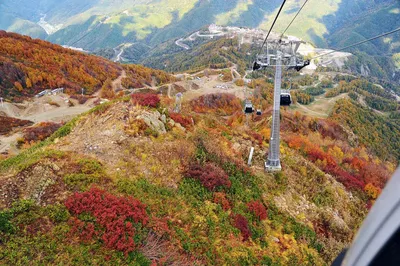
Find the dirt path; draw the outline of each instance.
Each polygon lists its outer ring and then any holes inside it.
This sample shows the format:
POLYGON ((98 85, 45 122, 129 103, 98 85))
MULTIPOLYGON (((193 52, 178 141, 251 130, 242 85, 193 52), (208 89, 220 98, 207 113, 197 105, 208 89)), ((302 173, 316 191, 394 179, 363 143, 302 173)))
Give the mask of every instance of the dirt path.
POLYGON ((115 92, 118 89, 123 89, 122 83, 122 79, 123 79, 127 77, 126 72, 127 71, 123 70, 120 76, 112 82, 112 87, 115 92))
POLYGON ((38 114, 36 114, 29 116, 24 117, 24 119, 32 121, 36 123, 48 121, 56 122, 67 121, 78 115, 87 111, 91 109, 91 107, 84 105, 79 105, 81 106, 69 107, 61 107, 38 114))

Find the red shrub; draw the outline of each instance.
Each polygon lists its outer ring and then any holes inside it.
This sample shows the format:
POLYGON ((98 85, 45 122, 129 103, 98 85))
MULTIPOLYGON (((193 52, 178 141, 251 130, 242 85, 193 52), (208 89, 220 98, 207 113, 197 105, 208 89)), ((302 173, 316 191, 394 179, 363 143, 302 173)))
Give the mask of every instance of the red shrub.
POLYGON ((70 220, 69 224, 72 226, 72 230, 69 232, 72 234, 78 234, 81 240, 85 242, 89 242, 92 241, 95 236, 97 236, 98 231, 95 231, 95 228, 93 223, 86 223, 74 217, 70 220))
POLYGON ((136 234, 136 229, 134 225, 143 226, 148 223, 148 217, 146 211, 146 206, 139 201, 131 197, 119 197, 115 196, 97 188, 92 188, 90 191, 82 193, 76 193, 67 199, 65 205, 73 216, 78 217, 82 214, 89 215, 95 218, 95 222, 84 222, 77 218, 71 219, 74 225, 72 232, 78 234, 83 241, 89 241, 95 237, 99 237, 107 248, 113 249, 124 252, 126 254, 136 249, 136 243, 133 241, 136 234))
POLYGON ((358 171, 365 168, 365 167, 367 163, 366 161, 358 157, 357 157, 350 158, 345 158, 343 161, 343 163, 345 163, 349 164, 352 168, 357 170, 358 171))
POLYGON ((314 162, 318 160, 323 161, 325 160, 327 162, 327 166, 332 167, 336 167, 337 164, 332 156, 326 153, 319 148, 317 147, 312 147, 307 153, 309 158, 314 162))
POLYGON ((249 132, 249 134, 250 134, 253 139, 254 137, 254 139, 258 145, 262 146, 263 142, 263 138, 261 134, 254 132, 249 132))
POLYGON ((61 127, 63 125, 60 123, 46 122, 42 122, 32 127, 26 128, 24 131, 24 135, 23 137, 26 142, 36 141, 40 141, 45 139, 51 135, 61 127))
POLYGON ((158 95, 151 93, 134 93, 136 94, 132 94, 132 101, 134 104, 138 104, 138 105, 151 107, 155 108, 159 105, 160 101, 160 99, 158 95))
MULTIPOLYGON (((359 189, 363 190, 365 183, 365 178, 361 178, 362 175, 355 176, 344 170, 339 166, 337 164, 333 156, 325 152, 320 148, 303 137, 299 136, 292 136, 287 139, 289 147, 297 149, 307 153, 307 157, 314 162, 318 161, 318 160, 322 162, 322 170, 328 173, 337 177, 338 181, 342 183, 346 188, 351 189, 359 189)), ((349 159, 345 158, 342 162, 349 164, 356 169, 361 166, 365 168, 365 162, 358 158, 349 159)), ((382 180, 385 178, 381 178, 382 180)))
POLYGON ((234 216, 234 226, 241 231, 242 237, 243 237, 243 241, 247 241, 251 235, 251 232, 249 228, 247 219, 243 216, 239 214, 238 214, 234 216))
POLYGON ((199 180, 202 184, 204 186, 211 191, 215 191, 216 187, 225 187, 230 188, 231 182, 228 176, 223 169, 216 165, 212 163, 206 163, 205 165, 195 164, 191 165, 186 173, 186 176, 192 178, 199 180))
POLYGON ((346 188, 351 189, 358 189, 363 190, 365 186, 365 183, 357 177, 352 175, 338 166, 334 167, 332 167, 327 166, 324 170, 329 173, 336 176, 339 182, 341 182, 346 188))
POLYGON ((227 211, 228 210, 231 208, 230 204, 227 198, 226 199, 226 194, 222 192, 215 192, 214 194, 213 201, 214 203, 219 204, 222 206, 223 210, 227 211))
POLYGON ((250 212, 251 212, 261 221, 266 219, 267 217, 267 211, 264 205, 259 201, 252 201, 247 204, 247 206, 250 212))
POLYGON ((188 117, 184 117, 184 116, 178 113, 170 113, 170 115, 171 119, 175 121, 175 122, 180 124, 184 127, 187 128, 191 126, 192 124, 192 119, 188 117))

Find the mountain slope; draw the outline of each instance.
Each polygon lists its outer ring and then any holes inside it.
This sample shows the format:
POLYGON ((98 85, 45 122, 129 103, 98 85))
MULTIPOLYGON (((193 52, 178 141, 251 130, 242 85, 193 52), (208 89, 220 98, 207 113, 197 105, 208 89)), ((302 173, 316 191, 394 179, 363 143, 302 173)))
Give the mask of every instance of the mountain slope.
POLYGON ((84 88, 85 94, 90 95, 102 88, 104 84, 109 83, 114 80, 126 70, 127 76, 123 78, 123 82, 131 84, 133 88, 139 88, 148 86, 152 86, 153 81, 157 85, 173 80, 173 77, 164 72, 150 69, 139 66, 121 65, 97 56, 89 55, 40 40, 36 40, 29 37, 17 34, 0 31, 0 94, 4 99, 14 101, 20 101, 27 97, 31 97, 40 92, 46 89, 52 90, 61 87, 65 88, 65 93, 70 94, 81 93, 81 88, 84 88))
MULTIPOLYGON (((253 104, 262 110, 262 114, 246 118, 243 112, 243 79, 250 45, 244 45, 238 50, 237 40, 224 38, 202 44, 185 54, 178 52, 169 58, 171 70, 202 69, 213 65, 225 68, 202 71, 193 76, 186 74, 187 80, 171 84, 175 79, 165 72, 136 65, 122 65, 23 36, 2 32, 0 40, 6 52, 3 56, 11 69, 1 81, 8 82, 9 77, 24 77, 25 70, 38 69, 77 84, 86 80, 73 80, 73 70, 86 71, 94 65, 104 71, 103 89, 111 86, 111 75, 121 74, 118 83, 127 88, 145 87, 149 93, 134 93, 97 106, 88 112, 74 118, 46 139, 23 147, 19 155, 0 160, 0 257, 3 264, 18 265, 23 263, 50 264, 149 265, 153 264, 206 265, 329 265, 344 247, 349 245, 362 221, 397 165, 399 158, 400 129, 392 117, 381 118, 376 109, 395 112, 398 106, 390 92, 365 80, 348 75, 336 75, 331 72, 321 73, 325 80, 319 81, 318 76, 292 74, 292 86, 298 102, 302 101, 301 93, 326 91, 326 96, 347 93, 356 100, 337 101, 329 118, 303 116, 293 107, 282 109, 281 148, 283 171, 279 173, 265 173, 264 168, 265 154, 269 146, 272 106, 272 85, 268 71, 251 75, 253 80, 249 85, 253 104), (171 91, 186 92, 180 113, 173 112, 175 105, 171 91), (70 71, 57 72, 64 62, 75 62, 70 71), (225 90, 232 86, 241 98, 225 93, 208 93, 225 90), (246 165, 250 146, 255 148, 252 166, 246 165), (363 107, 358 97, 374 108, 363 107), (215 86, 205 90, 208 80, 215 86), (384 147, 380 144, 391 142, 384 147)), ((43 137, 44 129, 40 125, 31 129, 33 137, 43 137)), ((154 58, 163 64, 165 50, 159 48, 154 58)), ((172 42, 163 49, 170 49, 172 45, 182 49, 172 42)), ((18 126, 30 121, 13 121, 18 126)), ((21 87, 16 84, 11 93, 21 87)))
POLYGON ((3 97, 12 100, 18 100, 19 97, 28 96, 32 96, 45 89, 52 89, 63 87, 70 93, 76 93, 82 87, 86 89, 89 95, 99 89, 107 79, 116 79, 122 70, 122 67, 99 57, 90 56, 43 41, 39 40, 34 40, 29 37, 23 36, 17 34, 0 31, 0 48, 1 68, 0 91, 3 97))
MULTIPOLYGON (((0 163, 0 193, 7 196, 0 199, 0 206, 6 207, 0 214, 4 222, 0 232, 3 240, 0 251, 5 264, 18 264, 28 258, 34 262, 48 264, 92 263, 105 264, 134 264, 167 263, 183 265, 212 265, 219 264, 242 265, 266 264, 285 265, 327 265, 350 242, 367 211, 366 205, 374 200, 393 169, 393 164, 381 162, 362 148, 350 146, 346 130, 331 120, 311 119, 289 111, 282 114, 282 147, 283 173, 265 174, 262 167, 269 137, 266 129, 271 113, 266 111, 261 117, 253 117, 246 128, 238 100, 227 94, 205 95, 183 105, 183 114, 164 113, 164 118, 153 108, 137 106, 134 100, 125 99, 103 105, 67 124, 47 140, 14 157, 0 163), (257 147, 252 168, 244 166, 249 146, 257 147), (15 244, 22 248, 14 249, 15 244)), ((170 110, 174 106, 163 98, 157 110, 170 110)))

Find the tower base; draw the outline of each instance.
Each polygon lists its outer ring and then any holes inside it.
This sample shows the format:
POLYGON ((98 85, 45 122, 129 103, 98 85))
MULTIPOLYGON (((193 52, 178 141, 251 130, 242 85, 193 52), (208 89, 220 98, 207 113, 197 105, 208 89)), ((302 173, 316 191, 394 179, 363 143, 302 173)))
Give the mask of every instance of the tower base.
POLYGON ((268 172, 278 172, 282 170, 281 163, 280 165, 280 160, 276 161, 271 161, 269 160, 265 162, 265 171, 268 172))

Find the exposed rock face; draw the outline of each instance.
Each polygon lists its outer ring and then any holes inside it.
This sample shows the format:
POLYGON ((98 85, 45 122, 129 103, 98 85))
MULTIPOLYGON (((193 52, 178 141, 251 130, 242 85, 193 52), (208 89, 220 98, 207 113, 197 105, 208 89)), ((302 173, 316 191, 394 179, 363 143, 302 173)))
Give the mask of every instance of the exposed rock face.
POLYGON ((362 63, 360 70, 362 76, 369 76, 371 71, 370 70, 368 66, 366 64, 365 68, 363 64, 362 63))
POLYGON ((157 111, 153 113, 152 112, 144 111, 141 114, 136 117, 136 119, 144 121, 148 127, 160 134, 165 134, 166 132, 166 130, 164 122, 162 121, 161 114, 157 111))

